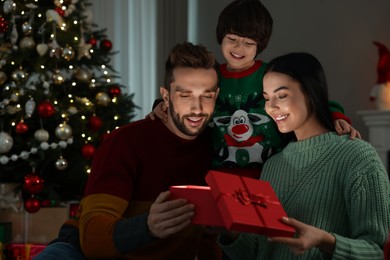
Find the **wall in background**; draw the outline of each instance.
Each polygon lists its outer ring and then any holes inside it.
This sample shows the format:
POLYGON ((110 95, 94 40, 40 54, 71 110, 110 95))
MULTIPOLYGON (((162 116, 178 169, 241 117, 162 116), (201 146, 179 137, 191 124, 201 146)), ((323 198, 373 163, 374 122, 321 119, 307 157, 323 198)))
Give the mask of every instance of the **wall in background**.
MULTIPOLYGON (((378 51, 371 41, 375 40, 381 42, 390 48, 390 0, 341 0, 263 0, 264 5, 268 8, 274 19, 274 29, 268 48, 258 58, 267 61, 276 56, 293 51, 305 51, 316 55, 323 65, 327 74, 331 99, 338 101, 344 106, 346 113, 353 121, 353 125, 362 133, 363 137, 367 137, 367 129, 357 111, 375 109, 374 105, 369 100, 369 92, 376 82, 377 77, 376 68, 378 57, 378 51)), ((176 43, 188 39, 196 43, 201 43, 215 53, 219 61, 223 61, 215 35, 215 29, 219 13, 232 0, 220 0, 216 1, 204 0, 147 0, 148 3, 143 5, 143 9, 156 8, 156 25, 155 30, 144 31, 149 35, 156 35, 156 59, 150 58, 150 64, 145 67, 155 68, 156 74, 155 86, 139 81, 142 92, 135 91, 136 103, 142 106, 141 118, 150 110, 150 104, 142 99, 154 100, 157 95, 157 89, 162 83, 163 65, 169 50, 176 43), (151 88, 155 90, 144 91, 151 88)), ((132 44, 127 42, 127 33, 135 34, 140 33, 135 26, 130 32, 126 26, 126 13, 118 5, 128 2, 140 2, 145 0, 118 0, 114 1, 94 0, 93 4, 94 20, 101 28, 107 28, 109 33, 114 33, 113 37, 114 49, 118 50, 123 54, 114 58, 115 62, 126 59, 129 67, 139 66, 139 60, 129 59, 126 54, 126 46, 132 44), (122 10, 121 19, 118 19, 119 12, 114 10, 122 10), (105 22, 116 17, 117 22, 105 22), (122 42, 120 49, 116 48, 118 41, 122 42), (100 9, 102 14, 97 14, 100 9)), ((133 80, 139 75, 132 75, 127 80, 133 80)), ((123 82, 124 86, 134 85, 123 82)), ((129 92, 135 92, 130 87, 129 92)), ((132 14, 127 9, 128 15, 132 14)), ((142 10, 132 10, 137 12, 142 10)))

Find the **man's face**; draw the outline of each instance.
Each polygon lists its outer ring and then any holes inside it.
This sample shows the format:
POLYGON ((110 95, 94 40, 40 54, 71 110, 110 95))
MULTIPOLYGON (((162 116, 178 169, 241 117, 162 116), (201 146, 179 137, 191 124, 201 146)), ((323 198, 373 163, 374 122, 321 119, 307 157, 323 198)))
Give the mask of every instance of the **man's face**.
POLYGON ((182 138, 187 139, 193 139, 205 129, 212 116, 214 110, 215 104, 219 89, 217 86, 217 75, 215 69, 206 69, 177 68, 173 71, 174 80, 171 84, 169 93, 166 88, 161 88, 161 93, 168 108, 168 125, 169 129, 182 138))

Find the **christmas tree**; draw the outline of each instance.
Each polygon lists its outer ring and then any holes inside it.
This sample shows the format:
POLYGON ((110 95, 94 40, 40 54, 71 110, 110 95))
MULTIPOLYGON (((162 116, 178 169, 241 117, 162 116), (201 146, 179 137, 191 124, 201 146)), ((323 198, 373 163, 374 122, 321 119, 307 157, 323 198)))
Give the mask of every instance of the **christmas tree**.
POLYGON ((132 100, 134 95, 122 92, 123 86, 117 83, 119 77, 109 61, 116 52, 112 51, 112 43, 107 37, 104 30, 98 30, 92 19, 90 9, 91 3, 84 0, 2 0, 0 14, 0 182, 18 183, 23 196, 24 206, 29 213, 36 212, 42 206, 52 206, 63 201, 80 199, 87 179, 93 155, 99 144, 105 136, 116 128, 131 121, 136 107, 132 100))

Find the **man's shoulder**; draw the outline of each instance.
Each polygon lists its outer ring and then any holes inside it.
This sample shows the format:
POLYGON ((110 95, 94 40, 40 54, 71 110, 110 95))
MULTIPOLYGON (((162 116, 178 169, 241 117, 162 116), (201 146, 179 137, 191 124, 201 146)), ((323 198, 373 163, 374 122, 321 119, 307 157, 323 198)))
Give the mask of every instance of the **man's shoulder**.
POLYGON ((105 140, 113 140, 117 141, 121 139, 127 139, 140 138, 147 135, 152 134, 156 134, 160 132, 161 132, 162 127, 164 127, 160 120, 156 119, 157 120, 152 120, 148 118, 144 119, 143 119, 128 123, 116 129, 106 136, 105 140))

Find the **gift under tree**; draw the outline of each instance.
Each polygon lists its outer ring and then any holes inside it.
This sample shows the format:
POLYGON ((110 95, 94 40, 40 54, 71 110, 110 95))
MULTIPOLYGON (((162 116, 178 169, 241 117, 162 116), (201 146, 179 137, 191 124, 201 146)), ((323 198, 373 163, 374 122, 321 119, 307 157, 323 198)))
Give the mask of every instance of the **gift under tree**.
POLYGON ((0 6, 0 182, 18 183, 23 199, 24 207, 28 212, 33 213, 43 206, 52 206, 64 201, 80 199, 87 178, 92 157, 99 144, 106 135, 116 128, 131 121, 136 107, 132 100, 133 95, 122 92, 123 86, 118 83, 119 77, 114 69, 110 65, 110 58, 116 53, 112 51, 112 43, 105 34, 105 30, 97 30, 92 21, 92 15, 89 9, 91 3, 83 0, 2 0, 0 6))

